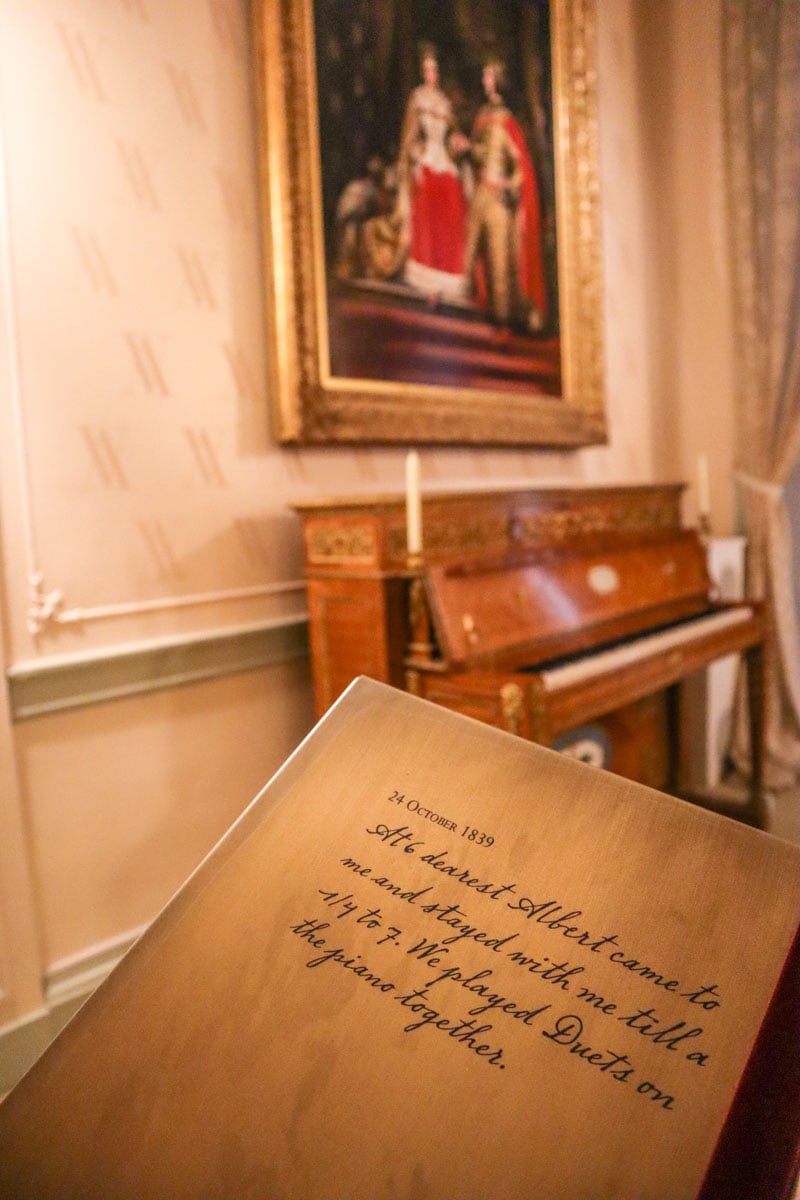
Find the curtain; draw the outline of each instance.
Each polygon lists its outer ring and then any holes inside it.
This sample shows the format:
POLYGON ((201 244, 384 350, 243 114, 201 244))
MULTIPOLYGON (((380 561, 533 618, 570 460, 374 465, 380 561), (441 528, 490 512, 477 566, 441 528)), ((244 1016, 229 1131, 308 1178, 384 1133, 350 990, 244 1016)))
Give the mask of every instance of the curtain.
POLYGON ((767 659, 766 782, 775 789, 792 783, 800 777, 800 652, 794 595, 791 535, 784 490, 800 455, 800 0, 722 0, 722 73, 726 159, 734 285, 737 394, 737 482, 748 547, 748 594, 765 602, 771 637, 767 659))

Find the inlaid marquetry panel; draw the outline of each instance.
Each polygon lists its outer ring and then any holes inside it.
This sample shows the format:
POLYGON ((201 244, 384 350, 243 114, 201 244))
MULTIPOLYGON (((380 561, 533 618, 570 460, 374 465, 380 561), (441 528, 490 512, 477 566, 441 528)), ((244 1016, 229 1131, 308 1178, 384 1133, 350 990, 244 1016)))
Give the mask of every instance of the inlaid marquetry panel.
MULTIPOLYGON (((679 529, 681 484, 625 487, 544 488, 423 494, 423 538, 425 561, 499 555, 544 547, 551 548, 588 538, 598 541, 606 535, 633 538, 679 529)), ((403 496, 366 496, 299 503, 295 506, 304 519, 308 567, 313 568, 346 568, 373 563, 388 571, 406 566, 406 528, 403 496)))
MULTIPOLYGON (((427 523, 425 548, 427 554, 436 556, 445 555, 465 555, 504 549, 508 539, 508 521, 505 515, 490 515, 482 517, 478 516, 454 523, 445 516, 431 516, 427 523)), ((406 553, 406 534, 404 525, 398 525, 388 530, 388 551, 391 558, 403 558, 406 553)))
POLYGON ((521 511, 513 520, 513 539, 523 545, 550 544, 567 541, 576 537, 614 533, 645 534, 676 528, 679 522, 678 496, 674 495, 663 495, 621 507, 611 502, 571 506, 563 505, 532 512, 521 511))
POLYGON ((368 565, 376 563, 377 545, 376 530, 370 522, 320 522, 315 524, 308 530, 307 545, 307 559, 308 563, 332 565, 342 564, 355 565, 368 565))

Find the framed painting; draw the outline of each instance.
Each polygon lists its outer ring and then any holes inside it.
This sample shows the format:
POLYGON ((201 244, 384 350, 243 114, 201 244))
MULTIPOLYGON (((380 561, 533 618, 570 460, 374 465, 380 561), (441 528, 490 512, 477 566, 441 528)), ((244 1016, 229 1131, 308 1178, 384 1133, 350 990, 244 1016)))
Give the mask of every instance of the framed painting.
POLYGON ((593 0, 327 0, 254 0, 261 158, 264 260, 273 407, 278 438, 286 443, 410 443, 577 446, 605 441, 602 293, 593 0))

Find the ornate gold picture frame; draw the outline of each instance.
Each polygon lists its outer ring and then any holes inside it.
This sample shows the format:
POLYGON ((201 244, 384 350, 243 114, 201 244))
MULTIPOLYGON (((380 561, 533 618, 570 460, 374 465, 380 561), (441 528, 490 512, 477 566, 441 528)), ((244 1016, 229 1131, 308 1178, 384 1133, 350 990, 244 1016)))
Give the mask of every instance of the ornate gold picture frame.
POLYGON ((293 444, 359 443, 575 446, 605 442, 603 319, 596 104, 595 0, 472 0, 254 0, 261 160, 264 259, 273 411, 278 439, 293 444))

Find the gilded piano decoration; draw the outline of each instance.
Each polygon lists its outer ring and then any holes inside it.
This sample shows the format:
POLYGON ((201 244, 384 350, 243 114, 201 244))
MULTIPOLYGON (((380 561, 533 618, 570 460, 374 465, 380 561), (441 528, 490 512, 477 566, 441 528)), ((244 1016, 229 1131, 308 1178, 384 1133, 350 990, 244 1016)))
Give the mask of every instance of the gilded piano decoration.
POLYGON ((270 341, 276 346, 271 390, 279 439, 291 443, 372 442, 582 445, 605 441, 603 322, 595 53, 595 0, 382 0, 258 0, 254 7, 262 155, 265 275, 270 341))
POLYGON ((585 755, 619 773, 661 789, 682 794, 680 681, 722 656, 741 652, 746 663, 755 767, 750 805, 743 817, 757 824, 762 820, 760 781, 762 739, 761 691, 763 620, 757 605, 715 603, 701 537, 680 524, 681 484, 454 493, 424 496, 424 549, 422 567, 410 567, 405 552, 404 504, 401 496, 313 502, 295 506, 304 521, 316 704, 320 716, 357 674, 366 674, 523 737, 585 755), (346 560, 337 554, 333 526, 346 544, 349 530, 358 530, 373 553, 346 560), (319 556, 319 529, 328 530, 329 558, 319 556))

